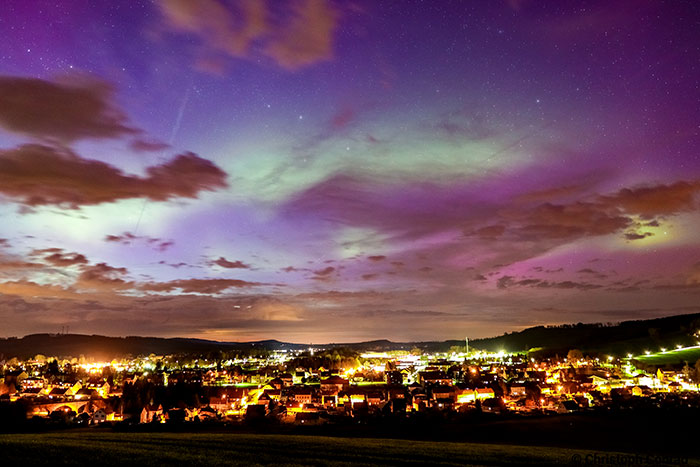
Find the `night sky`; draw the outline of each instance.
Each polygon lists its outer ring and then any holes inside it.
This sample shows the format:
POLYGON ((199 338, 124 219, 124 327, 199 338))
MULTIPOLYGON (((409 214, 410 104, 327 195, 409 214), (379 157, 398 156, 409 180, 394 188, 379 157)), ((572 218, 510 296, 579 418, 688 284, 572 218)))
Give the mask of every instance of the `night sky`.
POLYGON ((491 336, 535 325, 641 319, 700 311, 700 1, 419 1, 228 0, 117 1, 113 2, 4 0, 0 9, 0 337, 45 332, 196 337, 232 341, 267 339, 320 343, 374 339, 421 340, 491 336))

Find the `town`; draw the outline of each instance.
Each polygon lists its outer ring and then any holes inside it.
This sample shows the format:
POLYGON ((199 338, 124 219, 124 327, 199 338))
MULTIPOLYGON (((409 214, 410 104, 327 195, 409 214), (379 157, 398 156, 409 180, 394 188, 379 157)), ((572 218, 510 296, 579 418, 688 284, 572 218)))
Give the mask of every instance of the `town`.
POLYGON ((60 359, 38 355, 23 362, 15 358, 0 362, 0 423, 33 423, 39 426, 91 426, 123 424, 160 424, 191 423, 226 424, 266 422, 295 425, 317 425, 355 421, 360 423, 383 417, 404 418, 426 413, 447 417, 473 413, 516 416, 551 415, 600 410, 700 407, 697 369, 687 365, 681 369, 655 368, 641 363, 632 356, 588 356, 573 348, 563 357, 533 358, 524 353, 484 352, 455 347, 448 352, 428 353, 418 350, 361 353, 343 348, 310 348, 303 350, 255 350, 195 356, 177 355, 143 357, 96 362, 85 357, 60 359))

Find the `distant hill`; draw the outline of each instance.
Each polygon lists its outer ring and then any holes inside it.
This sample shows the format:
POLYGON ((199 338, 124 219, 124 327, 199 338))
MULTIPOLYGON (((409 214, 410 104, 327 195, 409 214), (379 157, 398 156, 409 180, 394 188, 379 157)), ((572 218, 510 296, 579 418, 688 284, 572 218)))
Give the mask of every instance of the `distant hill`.
POLYGON ((124 337, 110 337, 95 335, 63 334, 34 334, 19 338, 0 339, 0 354, 7 358, 30 358, 38 354, 61 357, 77 357, 81 355, 99 360, 109 360, 130 355, 134 356, 154 354, 160 355, 175 354, 203 354, 220 351, 251 350, 257 348, 269 350, 305 348, 305 345, 283 343, 275 340, 269 340, 244 343, 211 341, 199 339, 143 337, 134 336, 124 337))
POLYGON ((493 351, 503 349, 509 351, 520 351, 535 348, 540 348, 549 353, 557 352, 565 355, 569 349, 577 349, 587 352, 609 353, 617 355, 640 354, 647 350, 656 351, 661 347, 674 348, 678 345, 695 345, 700 339, 692 335, 700 329, 700 313, 644 320, 625 321, 613 325, 593 324, 581 324, 554 326, 538 326, 492 338, 475 340, 469 343, 476 348, 493 351))
MULTIPOLYGON (((646 350, 655 351, 662 347, 670 349, 680 345, 695 345, 700 339, 693 335, 700 327, 700 313, 645 320, 627 321, 612 325, 594 324, 576 324, 556 326, 538 326, 492 338, 470 340, 470 347, 481 350, 518 352, 538 348, 541 353, 565 355, 570 349, 579 349, 585 353, 640 354, 646 350)), ((19 338, 0 339, 0 358, 30 358, 37 354, 62 357, 77 357, 81 355, 100 360, 109 360, 129 355, 206 354, 221 351, 279 350, 283 349, 294 350, 308 348, 309 344, 298 344, 269 340, 250 342, 221 342, 199 339, 143 337, 110 337, 94 335, 64 334, 34 334, 19 338)), ((313 344, 315 348, 329 348, 346 347, 360 352, 375 351, 410 350, 416 347, 426 351, 446 351, 455 346, 464 347, 465 343, 461 340, 415 342, 394 342, 387 340, 375 340, 365 342, 347 343, 313 344)))

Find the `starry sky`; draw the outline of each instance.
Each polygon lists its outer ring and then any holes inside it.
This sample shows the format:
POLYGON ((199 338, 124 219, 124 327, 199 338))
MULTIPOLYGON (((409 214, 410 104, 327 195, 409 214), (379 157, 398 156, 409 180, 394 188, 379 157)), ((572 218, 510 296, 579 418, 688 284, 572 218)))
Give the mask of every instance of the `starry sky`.
POLYGON ((0 337, 45 332, 193 337, 232 341, 264 339, 322 343, 376 339, 423 340, 491 336, 536 325, 584 322, 609 322, 700 312, 700 43, 697 39, 700 3, 692 1, 504 1, 177 0, 104 2, 4 0, 0 18, 0 337))

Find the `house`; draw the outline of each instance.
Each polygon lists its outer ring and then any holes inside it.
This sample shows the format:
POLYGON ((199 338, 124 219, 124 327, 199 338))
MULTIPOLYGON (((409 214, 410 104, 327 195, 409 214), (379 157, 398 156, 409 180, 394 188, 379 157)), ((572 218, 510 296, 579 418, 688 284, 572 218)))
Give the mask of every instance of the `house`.
POLYGON ((272 400, 272 399, 267 393, 263 393, 258 399, 257 403, 261 405, 265 405, 267 407, 270 403, 272 400))
POLYGON ((475 397, 477 400, 481 400, 490 399, 495 397, 495 393, 493 389, 489 388, 477 388, 475 391, 475 397))
POLYGON ((140 423, 148 423, 161 420, 163 416, 163 409, 161 404, 157 406, 149 404, 149 405, 144 406, 140 415, 140 423))
POLYGON ((284 382, 281 378, 277 377, 267 382, 267 384, 276 389, 282 389, 284 386, 284 382))
POLYGON ((526 395, 526 387, 523 385, 515 385, 510 387, 510 396, 516 398, 521 397, 525 397, 526 395))
POLYGON ((392 385, 403 385, 403 376, 404 376, 402 372, 397 370, 391 371, 385 371, 385 380, 387 384, 392 385))
POLYGON ((108 420, 107 419, 107 414, 105 410, 101 408, 99 409, 98 409, 92 414, 91 421, 92 424, 98 424, 103 423, 108 420))
POLYGON ((268 389, 263 392, 266 394, 270 397, 271 400, 280 401, 282 393, 281 389, 268 389))
POLYGON ((317 412, 299 412, 295 414, 295 420, 294 420, 296 424, 313 425, 317 425, 323 423, 323 421, 320 417, 320 414, 317 412))
POLYGON ((288 398, 293 399, 296 403, 300 404, 312 403, 312 389, 303 387, 301 388, 297 388, 290 392, 288 398))
POLYGON ((74 397, 76 400, 89 399, 90 399, 98 397, 98 394, 96 390, 87 388, 81 388, 81 389, 77 391, 74 397))
POLYGON ((668 384, 668 390, 671 392, 677 392, 681 390, 682 389, 682 385, 679 383, 675 381, 674 381, 668 384))
POLYGON ((506 409, 503 400, 499 398, 492 398, 481 401, 481 410, 484 412, 501 414, 506 409))
POLYGON ((97 380, 93 381, 89 381, 85 386, 87 388, 96 391, 98 395, 102 397, 106 397, 109 395, 111 388, 110 384, 103 380, 97 380))
POLYGON ((432 371, 424 371, 419 373, 419 380, 423 386, 432 385, 448 385, 452 384, 452 380, 444 371, 440 370, 434 370, 432 371))
POLYGON ((347 389, 349 385, 349 381, 339 376, 332 376, 326 379, 320 381, 320 388, 322 392, 330 392, 335 391, 336 393, 341 391, 347 389))
POLYGON ((476 394, 474 390, 470 389, 461 389, 456 392, 457 403, 462 404, 470 403, 474 403, 476 399, 476 394))
POLYGON ((21 391, 24 391, 28 389, 33 389, 37 388, 41 390, 45 387, 46 381, 41 377, 32 377, 30 378, 25 378, 21 380, 19 386, 21 391))
POLYGON ((452 386, 439 385, 441 386, 436 386, 431 389, 432 400, 436 400, 441 399, 454 401, 455 397, 455 390, 452 386))
POLYGON ((398 388, 389 388, 387 391, 387 399, 391 400, 398 399, 405 399, 406 397, 406 393, 405 388, 402 387, 398 388))
POLYGON ((556 409, 557 413, 571 413, 576 412, 580 410, 580 408, 577 402, 573 400, 565 400, 558 403, 556 409))
POLYGON ((41 395, 42 388, 27 388, 22 390, 17 394, 22 398, 35 397, 37 397, 41 395))
POLYGON ((293 376, 289 373, 285 373, 278 376, 278 377, 282 382, 283 386, 281 387, 288 387, 293 385, 293 376))
POLYGON ((58 399, 66 397, 66 393, 69 389, 65 387, 53 387, 48 394, 49 399, 58 399))
POLYGON ((297 385, 299 384, 303 384, 307 376, 306 372, 304 371, 296 371, 293 376, 293 384, 297 385))
POLYGON ((370 405, 379 405, 384 399, 383 394, 380 392, 372 391, 374 392, 368 392, 366 396, 367 403, 370 405))
POLYGON ((321 391, 321 404, 325 406, 329 406, 334 407, 338 405, 338 392, 334 391, 321 391))
POLYGON ((597 387, 604 386, 608 386, 610 382, 609 379, 596 375, 592 375, 591 377, 591 381, 593 385, 593 386, 597 387))

